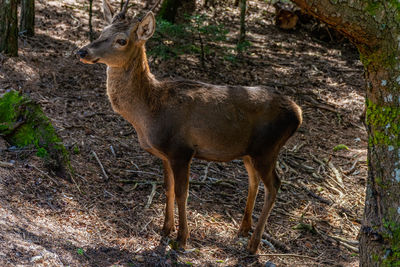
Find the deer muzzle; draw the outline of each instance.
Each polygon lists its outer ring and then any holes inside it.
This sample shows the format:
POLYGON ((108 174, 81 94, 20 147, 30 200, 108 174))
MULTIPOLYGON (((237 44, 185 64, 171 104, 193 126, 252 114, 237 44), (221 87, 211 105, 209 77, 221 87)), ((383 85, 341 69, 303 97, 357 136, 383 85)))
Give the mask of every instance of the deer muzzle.
POLYGON ((94 64, 98 62, 100 58, 93 58, 93 56, 91 56, 87 48, 83 48, 76 52, 78 58, 79 56, 81 62, 88 64, 94 64))
POLYGON ((84 49, 79 49, 81 50, 77 51, 77 55, 81 58, 83 59, 84 58, 88 55, 88 51, 84 49))

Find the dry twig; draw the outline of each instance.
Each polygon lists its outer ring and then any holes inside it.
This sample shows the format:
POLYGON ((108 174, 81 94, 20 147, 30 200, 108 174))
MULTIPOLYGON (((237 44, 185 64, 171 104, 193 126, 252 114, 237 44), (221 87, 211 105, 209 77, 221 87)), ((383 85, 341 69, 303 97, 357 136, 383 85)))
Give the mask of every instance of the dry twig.
POLYGON ((304 258, 309 259, 315 261, 318 259, 316 258, 305 255, 293 254, 285 254, 273 253, 269 253, 267 254, 249 255, 248 255, 243 258, 250 257, 260 257, 264 256, 279 257, 293 257, 304 258))
POLYGON ((331 161, 329 161, 328 164, 328 166, 332 171, 336 178, 336 180, 343 190, 344 188, 342 176, 338 169, 335 167, 331 161))
POLYGON ((278 249, 284 252, 289 252, 290 250, 290 249, 287 245, 280 241, 274 238, 267 233, 265 231, 262 235, 262 239, 263 238, 271 242, 272 245, 278 249))
POLYGON ((7 168, 15 167, 14 166, 14 164, 12 163, 0 161, 0 167, 7 168))
POLYGON ((206 167, 204 173, 204 175, 201 181, 204 182, 207 178, 208 172, 211 162, 209 162, 206 167))
POLYGON ((234 218, 232 216, 227 209, 225 209, 225 213, 232 221, 235 226, 238 226, 238 224, 234 218))
POLYGON ((329 106, 325 104, 321 104, 316 102, 318 101, 314 101, 317 103, 313 103, 306 101, 304 101, 305 104, 321 109, 322 109, 332 112, 336 114, 339 113, 338 110, 337 110, 333 107, 329 106))
POLYGON ((346 171, 344 173, 347 175, 352 174, 350 173, 354 172, 355 168, 356 168, 357 164, 359 161, 359 159, 356 159, 350 168, 346 171))
POLYGON ((125 170, 125 172, 129 173, 133 173, 146 174, 155 176, 159 177, 163 177, 162 175, 152 172, 143 171, 137 170, 125 170))
POLYGON ((156 191, 157 184, 154 181, 152 184, 152 190, 148 198, 147 205, 146 203, 145 209, 148 209, 150 206, 155 195, 156 191))
POLYGON ((105 176, 106 180, 110 179, 109 178, 103 166, 103 165, 97 155, 95 151, 92 151, 92 155, 93 154, 101 169, 104 176, 105 176))
MULTIPOLYGON (((233 187, 232 183, 233 184, 236 184, 236 181, 224 179, 219 179, 219 180, 207 182, 197 181, 193 180, 189 180, 189 183, 192 185, 221 185, 229 187, 233 187)), ((162 184, 165 182, 161 181, 157 181, 139 180, 126 180, 120 179, 119 182, 129 184, 162 184)))
POLYGON ((310 155, 314 161, 320 165, 320 166, 324 167, 326 165, 323 161, 319 160, 316 156, 310 153, 310 155))
MULTIPOLYGON (((321 236, 325 239, 332 240, 330 241, 335 241, 339 242, 339 243, 353 252, 358 253, 359 251, 358 247, 355 247, 349 244, 350 242, 354 242, 346 239, 334 236, 331 236, 326 233, 323 232, 319 230, 315 227, 314 226, 314 230, 321 236)), ((358 242, 357 243, 358 245, 358 242)))
POLYGON ((29 164, 28 166, 38 171, 46 177, 52 181, 58 186, 61 185, 57 182, 59 181, 57 181, 48 174, 40 169, 34 165, 33 164, 29 164))
POLYGON ((305 171, 309 173, 313 173, 314 169, 315 170, 313 167, 303 164, 302 164, 292 159, 289 159, 288 157, 287 162, 294 167, 301 168, 305 171))

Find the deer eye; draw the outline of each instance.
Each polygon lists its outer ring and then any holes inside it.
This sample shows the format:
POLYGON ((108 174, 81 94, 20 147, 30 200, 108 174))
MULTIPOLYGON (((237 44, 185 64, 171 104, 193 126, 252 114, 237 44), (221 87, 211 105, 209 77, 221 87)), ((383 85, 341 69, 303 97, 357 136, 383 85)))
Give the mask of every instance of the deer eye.
POLYGON ((124 46, 128 43, 127 42, 125 39, 119 39, 116 41, 119 45, 124 46))

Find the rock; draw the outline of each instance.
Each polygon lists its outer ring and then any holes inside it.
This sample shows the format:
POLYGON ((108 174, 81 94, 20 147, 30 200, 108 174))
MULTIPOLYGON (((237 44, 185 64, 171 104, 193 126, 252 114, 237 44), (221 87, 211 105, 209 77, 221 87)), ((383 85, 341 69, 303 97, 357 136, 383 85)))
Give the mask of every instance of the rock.
POLYGON ((37 256, 35 256, 30 259, 30 262, 35 263, 39 263, 43 262, 43 256, 39 255, 37 256))
POLYGON ((0 138, 0 151, 3 151, 7 149, 8 147, 8 145, 6 141, 1 137, 0 138))
POLYGON ((144 256, 140 255, 136 255, 134 258, 136 261, 141 262, 141 263, 145 261, 145 260, 144 256))
POLYGON ((277 266, 273 263, 269 261, 267 261, 265 265, 265 267, 275 267, 277 266))

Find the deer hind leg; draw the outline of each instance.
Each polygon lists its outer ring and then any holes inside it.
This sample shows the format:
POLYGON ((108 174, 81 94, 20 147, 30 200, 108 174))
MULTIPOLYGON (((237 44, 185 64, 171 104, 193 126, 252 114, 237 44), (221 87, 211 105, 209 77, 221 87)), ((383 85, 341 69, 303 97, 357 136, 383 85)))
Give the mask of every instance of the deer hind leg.
POLYGON ((174 178, 172 170, 170 165, 168 161, 167 160, 163 160, 164 170, 164 182, 166 197, 165 218, 162 233, 164 236, 168 236, 171 232, 175 230, 174 215, 174 203, 175 199, 174 182, 174 178))
POLYGON ((251 158, 247 156, 243 158, 244 164, 248 174, 249 184, 248 195, 246 203, 246 207, 245 209, 243 218, 240 226, 238 235, 244 237, 248 236, 248 232, 251 230, 252 222, 252 214, 254 207, 255 200, 258 192, 258 187, 260 182, 260 178, 257 172, 254 168, 251 158))
POLYGON ((278 190, 280 186, 281 182, 275 171, 275 167, 276 159, 272 160, 268 160, 267 164, 265 161, 253 161, 256 169, 260 176, 264 184, 265 193, 264 202, 263 208, 256 226, 255 230, 252 235, 247 248, 250 254, 255 254, 258 248, 265 225, 271 210, 275 202, 278 190))
POLYGON ((179 226, 177 238, 178 248, 185 248, 187 239, 189 235, 189 232, 187 224, 186 208, 188 192, 189 182, 189 171, 191 158, 187 159, 178 159, 170 160, 170 163, 174 178, 175 185, 174 189, 176 201, 177 202, 179 218, 179 226))

